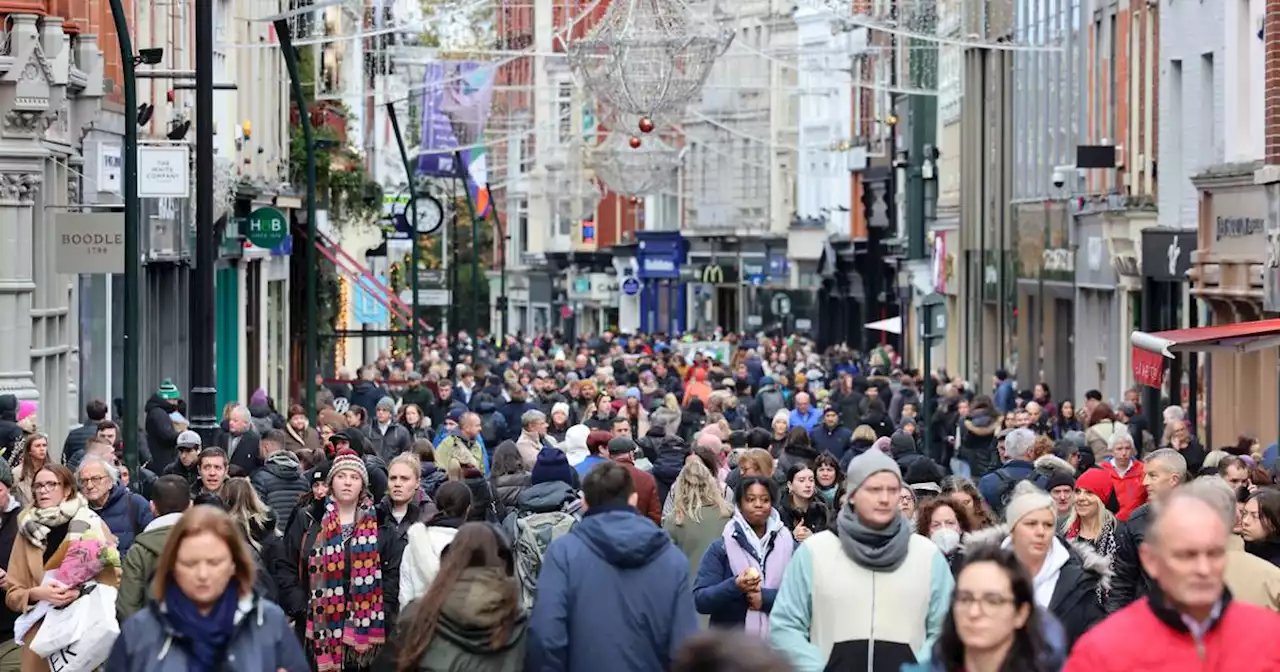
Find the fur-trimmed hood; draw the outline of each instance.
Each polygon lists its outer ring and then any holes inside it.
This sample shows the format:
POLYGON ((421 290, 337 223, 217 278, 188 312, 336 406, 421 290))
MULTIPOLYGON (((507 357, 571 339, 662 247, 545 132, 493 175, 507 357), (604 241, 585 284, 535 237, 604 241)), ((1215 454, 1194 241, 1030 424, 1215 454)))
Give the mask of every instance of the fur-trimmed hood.
MULTIPOLYGON (((1066 547, 1070 556, 1068 564, 1077 563, 1085 573, 1095 575, 1103 592, 1109 591, 1113 574, 1110 561, 1086 543, 1075 541, 1070 541, 1058 535, 1057 541, 1066 547)), ((1010 527, 1006 525, 998 525, 967 533, 962 539, 959 551, 961 556, 980 548, 995 548, 1001 546, 1010 533, 1010 527)))
POLYGON ((1075 477, 1076 471, 1069 462, 1052 454, 1048 454, 1037 458, 1034 462, 1035 473, 1048 477, 1057 471, 1073 478, 1075 477))
POLYGON ((976 435, 985 437, 994 435, 1000 429, 1002 424, 997 416, 990 414, 984 409, 979 409, 964 420, 964 427, 967 432, 976 435))

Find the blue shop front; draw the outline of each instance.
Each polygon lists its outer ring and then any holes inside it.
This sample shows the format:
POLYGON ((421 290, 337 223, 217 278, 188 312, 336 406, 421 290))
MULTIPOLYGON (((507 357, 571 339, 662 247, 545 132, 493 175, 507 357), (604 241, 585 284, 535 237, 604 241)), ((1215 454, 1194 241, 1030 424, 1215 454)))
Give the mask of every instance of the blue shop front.
POLYGON ((637 231, 637 253, 638 278, 644 283, 640 293, 640 332, 680 334, 686 330, 687 299, 684 285, 680 280, 680 271, 687 259, 688 243, 679 232, 663 231, 637 231))

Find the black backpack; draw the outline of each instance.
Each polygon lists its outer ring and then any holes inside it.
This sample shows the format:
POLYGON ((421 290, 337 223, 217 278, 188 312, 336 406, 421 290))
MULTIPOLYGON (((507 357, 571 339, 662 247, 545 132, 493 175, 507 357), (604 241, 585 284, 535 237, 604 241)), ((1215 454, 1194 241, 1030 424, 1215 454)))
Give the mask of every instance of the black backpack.
POLYGON ((993 472, 1000 481, 996 501, 987 503, 992 507, 995 514, 1003 519, 1007 507, 1013 496, 1016 485, 1023 480, 1029 480, 1024 478, 1020 479, 1012 478, 1005 470, 1001 469, 993 472))

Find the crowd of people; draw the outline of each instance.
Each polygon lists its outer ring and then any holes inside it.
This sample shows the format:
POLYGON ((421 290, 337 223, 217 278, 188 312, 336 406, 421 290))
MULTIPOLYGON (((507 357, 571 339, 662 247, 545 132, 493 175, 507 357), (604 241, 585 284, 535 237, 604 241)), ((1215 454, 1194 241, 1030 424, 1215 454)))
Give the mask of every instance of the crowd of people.
POLYGON ((493 344, 465 336, 428 343, 419 357, 386 354, 358 370, 316 381, 318 409, 279 408, 263 390, 224 409, 220 430, 204 436, 189 428, 181 392, 166 380, 146 402, 142 436, 124 437, 103 399, 87 403, 85 420, 57 452, 39 427, 37 407, 0 394, 0 579, 5 592, 0 670, 166 670, 651 672, 675 670, 942 672, 1280 669, 1280 614, 1280 490, 1274 482, 1276 452, 1247 437, 1221 450, 1205 450, 1179 404, 1165 404, 1161 427, 1146 427, 1136 389, 1115 401, 1089 390, 1080 401, 1054 398, 1043 382, 1023 388, 1003 370, 988 384, 905 369, 889 345, 862 356, 839 347, 820 352, 802 338, 725 336, 717 341, 609 334, 568 344, 548 336, 493 344), (62 637, 78 623, 109 624, 109 636, 62 637), (143 460, 132 473, 122 462, 123 445, 133 440, 143 460))

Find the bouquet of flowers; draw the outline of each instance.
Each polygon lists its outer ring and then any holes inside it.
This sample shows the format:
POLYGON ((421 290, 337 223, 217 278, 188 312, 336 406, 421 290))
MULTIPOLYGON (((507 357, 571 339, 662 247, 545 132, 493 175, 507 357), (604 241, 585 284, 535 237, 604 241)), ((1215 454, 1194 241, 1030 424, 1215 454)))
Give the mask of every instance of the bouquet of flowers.
POLYGON ((85 537, 70 543, 64 558, 54 577, 58 581, 68 586, 80 586, 94 579, 103 569, 113 567, 117 568, 122 566, 118 548, 102 539, 85 537))

